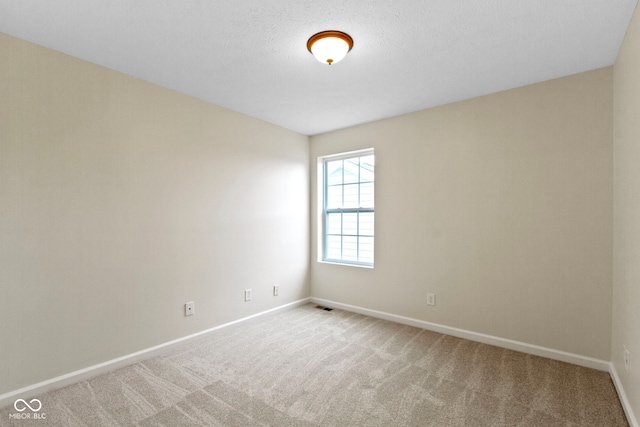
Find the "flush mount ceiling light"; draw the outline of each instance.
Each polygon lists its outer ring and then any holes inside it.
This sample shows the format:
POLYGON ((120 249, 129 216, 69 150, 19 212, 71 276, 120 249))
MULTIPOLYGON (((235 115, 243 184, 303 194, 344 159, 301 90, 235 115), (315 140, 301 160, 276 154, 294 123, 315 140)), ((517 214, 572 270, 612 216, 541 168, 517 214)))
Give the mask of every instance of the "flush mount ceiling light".
POLYGON ((353 40, 347 33, 332 30, 320 32, 310 37, 307 43, 307 48, 313 55, 319 61, 326 64, 331 65, 336 63, 343 59, 353 46, 353 40))

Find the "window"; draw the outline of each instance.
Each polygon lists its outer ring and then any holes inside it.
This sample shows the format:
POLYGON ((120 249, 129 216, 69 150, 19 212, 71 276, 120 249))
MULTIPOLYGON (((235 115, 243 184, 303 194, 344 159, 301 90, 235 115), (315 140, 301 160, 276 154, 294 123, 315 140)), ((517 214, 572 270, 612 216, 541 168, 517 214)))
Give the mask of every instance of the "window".
POLYGON ((340 155, 322 158, 323 194, 323 226, 322 247, 323 261, 366 266, 373 266, 374 260, 374 156, 373 149, 340 155))

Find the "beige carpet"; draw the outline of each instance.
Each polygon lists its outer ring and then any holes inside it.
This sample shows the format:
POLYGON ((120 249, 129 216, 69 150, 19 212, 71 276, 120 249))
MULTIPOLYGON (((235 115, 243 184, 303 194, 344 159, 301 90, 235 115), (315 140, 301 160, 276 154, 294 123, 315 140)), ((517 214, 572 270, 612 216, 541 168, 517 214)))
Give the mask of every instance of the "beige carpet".
POLYGON ((13 405, 0 410, 0 426, 346 426, 628 426, 609 374, 338 310, 324 311, 311 304, 268 315, 226 328, 172 349, 160 356, 38 397, 47 420, 14 420, 9 415, 16 412, 13 405))

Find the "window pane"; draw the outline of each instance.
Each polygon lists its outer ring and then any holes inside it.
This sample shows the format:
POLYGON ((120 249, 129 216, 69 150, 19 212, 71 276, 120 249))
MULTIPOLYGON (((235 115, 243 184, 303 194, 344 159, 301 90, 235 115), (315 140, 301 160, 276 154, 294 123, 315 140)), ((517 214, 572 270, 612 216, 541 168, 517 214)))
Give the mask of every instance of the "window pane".
POLYGON ((331 209, 334 208, 341 208, 343 203, 343 186, 338 185, 336 186, 331 186, 327 187, 327 208, 331 209))
POLYGON ((357 237, 353 236, 343 236, 342 255, 342 259, 352 261, 358 261, 358 246, 357 237))
POLYGON ((344 159, 344 183, 357 183, 359 180, 359 158, 355 158, 351 159, 344 159))
POLYGON ((359 262, 373 263, 374 245, 374 237, 360 237, 359 242, 359 262))
POLYGON ((354 235, 354 236, 358 234, 358 213, 343 213, 343 227, 342 234, 345 235, 354 235))
POLYGON ((342 207, 347 208, 355 208, 359 207, 359 197, 358 192, 359 188, 359 184, 354 184, 344 185, 344 201, 342 207))
POLYGON ((360 182, 370 182, 374 181, 374 156, 365 156, 360 158, 360 182))
POLYGON ((341 159, 336 161, 331 161, 326 163, 327 167, 327 184, 329 185, 342 184, 343 180, 342 178, 343 162, 341 159))
POLYGON ((372 169, 372 171, 375 164, 375 156, 372 154, 369 155, 363 156, 360 157, 360 163, 366 165, 372 169))
POLYGON ((374 236, 374 213, 359 213, 359 234, 362 236, 374 236))
POLYGON ((374 185, 373 181, 368 183, 364 183, 360 184, 360 203, 359 207, 363 207, 372 208, 374 205, 374 185))
POLYGON ((327 236, 327 241, 326 255, 328 259, 342 259, 342 251, 341 236, 327 236))
POLYGON ((327 215, 327 234, 334 234, 338 235, 342 234, 342 218, 341 220, 342 214, 340 213, 331 213, 327 215))

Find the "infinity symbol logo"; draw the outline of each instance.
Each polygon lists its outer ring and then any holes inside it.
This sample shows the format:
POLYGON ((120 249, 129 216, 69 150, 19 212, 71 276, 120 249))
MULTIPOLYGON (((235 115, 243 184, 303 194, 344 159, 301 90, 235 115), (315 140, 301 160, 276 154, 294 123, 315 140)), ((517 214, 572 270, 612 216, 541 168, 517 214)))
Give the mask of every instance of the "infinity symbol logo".
POLYGON ((42 406, 42 405, 41 401, 37 399, 33 399, 28 403, 23 399, 19 399, 14 402, 14 407, 16 411, 21 412, 25 411, 28 407, 32 412, 37 412, 41 410, 42 406), (33 404, 35 401, 37 404, 37 408, 32 407, 30 404, 33 404), (25 405, 20 408, 18 406, 18 405, 20 401, 23 405, 25 405))

